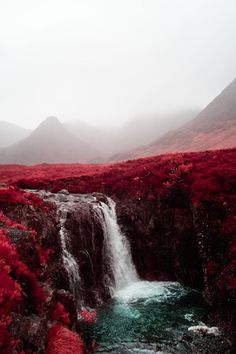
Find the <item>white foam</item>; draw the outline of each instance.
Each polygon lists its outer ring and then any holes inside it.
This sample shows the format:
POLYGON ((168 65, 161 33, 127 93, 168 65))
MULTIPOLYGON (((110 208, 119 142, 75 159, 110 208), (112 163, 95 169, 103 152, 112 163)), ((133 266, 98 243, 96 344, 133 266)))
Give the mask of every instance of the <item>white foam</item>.
POLYGON ((194 314, 187 313, 189 314, 185 314, 184 317, 184 318, 190 322, 192 321, 194 316, 192 315, 194 314))
POLYGON ((152 281, 154 282, 146 281, 132 282, 129 286, 117 291, 116 292, 114 297, 119 301, 127 303, 134 302, 141 300, 145 300, 147 301, 155 298, 156 302, 160 301, 171 296, 171 292, 169 288, 172 285, 178 286, 178 283, 170 282, 162 282, 152 281))
POLYGON ((195 333, 202 334, 206 334, 215 336, 219 336, 221 333, 218 327, 209 327, 205 325, 195 325, 197 326, 192 326, 187 329, 195 333))

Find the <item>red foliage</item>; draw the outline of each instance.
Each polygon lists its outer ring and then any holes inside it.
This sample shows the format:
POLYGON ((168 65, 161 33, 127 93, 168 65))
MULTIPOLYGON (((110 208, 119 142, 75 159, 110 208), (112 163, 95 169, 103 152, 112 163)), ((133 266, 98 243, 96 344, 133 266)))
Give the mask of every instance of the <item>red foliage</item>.
POLYGON ((46 354, 70 354, 72 353, 77 354, 84 354, 85 352, 84 344, 82 338, 77 333, 73 332, 66 328, 60 325, 54 325, 50 330, 48 336, 48 341, 46 350, 46 354))
POLYGON ((8 243, 7 237, 4 231, 0 229, 0 285, 1 283, 0 295, 0 351, 7 353, 13 352, 15 347, 16 343, 12 337, 8 329, 12 321, 11 312, 14 310, 18 303, 20 303, 22 298, 22 290, 20 285, 10 274, 12 270, 12 265, 11 259, 15 257, 16 255, 15 249, 8 243))
POLYGON ((70 317, 69 315, 65 309, 64 305, 60 302, 57 302, 57 303, 52 315, 52 319, 55 321, 61 322, 62 324, 69 325, 71 321, 70 322, 70 317))
POLYGON ((47 210, 52 208, 53 207, 49 204, 44 203, 44 201, 34 194, 21 190, 17 187, 13 187, 11 186, 7 188, 0 188, 0 203, 18 204, 31 205, 35 208, 40 208, 44 210, 47 210))
POLYGON ((97 314, 96 310, 89 311, 85 309, 84 309, 82 310, 81 310, 79 314, 83 321, 89 323, 96 323, 97 319, 97 314))
POLYGON ((19 256, 16 247, 10 241, 4 230, 0 230, 0 281, 1 285, 0 294, 0 315, 1 319, 0 324, 0 351, 5 353, 12 352, 17 343, 12 337, 8 329, 12 320, 11 313, 14 311, 18 312, 19 305, 23 303, 24 299, 30 300, 38 309, 41 307, 44 300, 45 299, 44 294, 41 288, 38 284, 35 274, 33 274, 23 262, 19 260, 19 256))
POLYGON ((84 175, 93 175, 100 172, 107 170, 113 164, 105 165, 99 165, 69 164, 41 164, 34 166, 12 165, 0 165, 1 182, 8 184, 6 185, 12 184, 21 179, 23 179, 27 181, 31 181, 32 185, 36 184, 45 179, 48 180, 55 180, 59 178, 65 178, 73 176, 74 177, 78 177, 84 175))
POLYGON ((5 265, 14 276, 17 281, 24 284, 23 286, 25 291, 27 292, 27 295, 31 297, 33 302, 40 308, 42 303, 45 299, 44 294, 42 288, 38 284, 37 279, 35 274, 31 272, 27 266, 23 262, 19 260, 19 256, 16 247, 12 244, 4 231, 0 229, 0 261, 2 265, 5 265))
POLYGON ((26 227, 23 225, 16 223, 12 220, 8 218, 8 217, 4 215, 2 211, 0 211, 0 223, 2 223, 4 227, 8 227, 17 228, 19 230, 26 230, 26 227))
POLYGON ((202 196, 207 195, 219 188, 221 184, 227 184, 230 189, 235 183, 235 166, 231 165, 235 158, 236 154, 236 149, 221 151, 179 154, 172 154, 129 161, 106 166, 100 165, 100 172, 93 174, 91 169, 87 174, 80 175, 77 171, 77 168, 81 168, 81 165, 68 165, 63 171, 63 164, 58 171, 57 179, 50 177, 53 165, 42 171, 41 179, 19 180, 15 182, 22 187, 31 188, 33 183, 33 188, 43 188, 55 191, 65 188, 72 192, 77 192, 82 193, 103 191, 109 194, 122 193, 128 193, 134 196, 145 196, 147 192, 168 193, 168 188, 173 187, 177 184, 194 192, 194 200, 197 202, 202 196), (68 178, 68 171, 69 166, 71 170, 68 178))
POLYGON ((46 249, 44 248, 40 245, 39 244, 37 248, 40 264, 42 266, 48 265, 47 264, 50 257, 53 252, 53 250, 49 248, 46 249))

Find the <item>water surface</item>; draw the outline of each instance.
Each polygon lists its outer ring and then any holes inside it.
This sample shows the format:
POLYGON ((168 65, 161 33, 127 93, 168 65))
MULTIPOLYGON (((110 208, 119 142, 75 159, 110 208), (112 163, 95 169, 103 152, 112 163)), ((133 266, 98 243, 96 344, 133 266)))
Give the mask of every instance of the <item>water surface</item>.
POLYGON ((189 336, 188 327, 201 323, 205 310, 200 294, 194 290, 184 287, 177 283, 169 282, 156 282, 138 281, 123 289, 116 292, 112 301, 108 304, 104 305, 97 309, 98 315, 98 320, 96 324, 82 325, 83 332, 85 332, 87 340, 95 339, 98 345, 95 353, 134 353, 138 354, 167 353, 185 353, 184 346, 188 350, 182 337, 186 336, 186 341, 189 336), (178 352, 178 342, 180 343, 178 352))

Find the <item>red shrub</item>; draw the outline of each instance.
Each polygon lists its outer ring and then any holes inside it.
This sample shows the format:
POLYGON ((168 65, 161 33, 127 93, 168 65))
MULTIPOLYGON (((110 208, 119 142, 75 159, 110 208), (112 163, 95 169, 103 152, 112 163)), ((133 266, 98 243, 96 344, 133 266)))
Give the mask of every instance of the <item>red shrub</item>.
POLYGON ((84 309, 82 310, 81 310, 79 314, 83 321, 89 323, 96 323, 97 319, 97 314, 96 310, 89 311, 85 309, 84 309))
POLYGON ((31 272, 27 266, 23 262, 19 260, 19 256, 16 247, 12 244, 4 231, 0 229, 0 262, 9 268, 12 274, 14 274, 15 278, 19 281, 24 283, 25 289, 28 293, 28 295, 32 297, 32 300, 37 303, 38 307, 44 300, 44 296, 42 288, 38 284, 35 274, 31 272))
POLYGON ((72 353, 77 354, 84 354, 85 352, 84 344, 82 338, 77 333, 73 332, 66 328, 60 325, 54 325, 50 330, 48 336, 48 341, 46 350, 46 354, 70 354, 72 353))
POLYGON ((4 224, 3 225, 3 226, 8 227, 16 228, 20 230, 26 230, 26 227, 20 224, 16 223, 12 220, 8 218, 8 217, 4 215, 2 211, 0 211, 0 223, 4 224))
POLYGON ((53 208, 53 206, 49 204, 44 203, 44 201, 34 194, 21 190, 17 187, 11 187, 13 186, 6 188, 0 188, 0 203, 7 203, 18 204, 31 205, 36 208, 40 208, 44 210, 49 210, 49 209, 53 208))
POLYGON ((17 255, 13 246, 8 242, 7 237, 4 231, 0 229, 0 282, 1 286, 0 291, 0 352, 5 353, 12 353, 16 345, 16 343, 8 329, 12 321, 11 312, 15 310, 17 306, 22 300, 22 290, 20 284, 12 277, 11 273, 13 269, 12 264, 12 259, 16 257, 17 255))
POLYGON ((44 248, 40 245, 38 245, 37 248, 40 264, 41 266, 45 266, 47 264, 50 257, 53 252, 53 250, 49 248, 46 249, 44 248))
POLYGON ((57 302, 56 307, 53 312, 52 317, 53 320, 56 321, 63 323, 61 324, 69 325, 71 321, 70 322, 70 317, 65 308, 63 304, 59 302, 57 302))

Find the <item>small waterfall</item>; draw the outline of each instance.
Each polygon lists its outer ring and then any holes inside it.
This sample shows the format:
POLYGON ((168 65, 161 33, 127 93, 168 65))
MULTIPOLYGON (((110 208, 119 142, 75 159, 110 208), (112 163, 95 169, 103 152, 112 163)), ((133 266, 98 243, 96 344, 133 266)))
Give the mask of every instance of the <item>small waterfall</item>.
POLYGON ((65 268, 68 274, 70 290, 71 290, 73 294, 75 299, 78 299, 79 294, 80 282, 79 267, 77 262, 75 258, 68 250, 67 244, 68 240, 67 231, 65 227, 65 223, 67 219, 67 216, 68 210, 66 209, 64 204, 62 204, 58 209, 58 213, 60 225, 60 230, 59 232, 62 250, 62 257, 64 265, 65 268))
POLYGON ((109 258, 110 265, 114 278, 115 285, 113 289, 115 292, 139 280, 135 267, 133 263, 131 254, 130 250, 130 246, 124 234, 123 235, 117 222, 117 219, 115 207, 115 202, 111 199, 107 197, 107 204, 101 201, 99 205, 94 205, 94 208, 97 212, 102 224, 104 233, 104 238, 106 246, 107 257, 109 258))
POLYGON ((79 271, 79 267, 78 263, 76 259, 70 252, 70 240, 68 232, 65 226, 68 214, 69 211, 74 209, 77 204, 77 198, 72 195, 66 195, 58 193, 53 193, 43 190, 39 191, 35 190, 29 192, 33 192, 46 201, 52 202, 56 204, 60 228, 59 233, 62 255, 62 260, 66 271, 68 275, 69 285, 70 290, 78 303, 79 297, 79 291, 81 287, 81 281, 79 271))
MULTIPOLYGON (((93 230, 89 236, 92 240, 92 249, 87 249, 84 243, 79 253, 88 255, 89 262, 92 263, 90 251, 92 255, 96 251, 96 247, 102 247, 100 261, 103 265, 103 269, 99 275, 103 281, 103 286, 107 289, 109 289, 112 296, 116 296, 120 291, 134 283, 139 282, 139 278, 132 260, 129 242, 121 231, 117 221, 116 210, 116 204, 112 199, 100 194, 75 194, 53 193, 45 191, 33 191, 45 200, 56 204, 57 208, 57 213, 60 225, 59 235, 60 239, 62 254, 62 260, 69 279, 69 283, 70 289, 77 301, 82 301, 81 294, 85 281, 86 273, 80 275, 80 271, 78 261, 71 252, 71 236, 69 230, 66 229, 66 222, 68 217, 68 213, 81 213, 87 217, 89 222, 93 225, 99 224, 103 233, 103 243, 95 243, 93 230)), ((78 224, 78 233, 80 233, 80 228, 78 224)), ((96 263, 91 265, 96 268, 96 263)))

